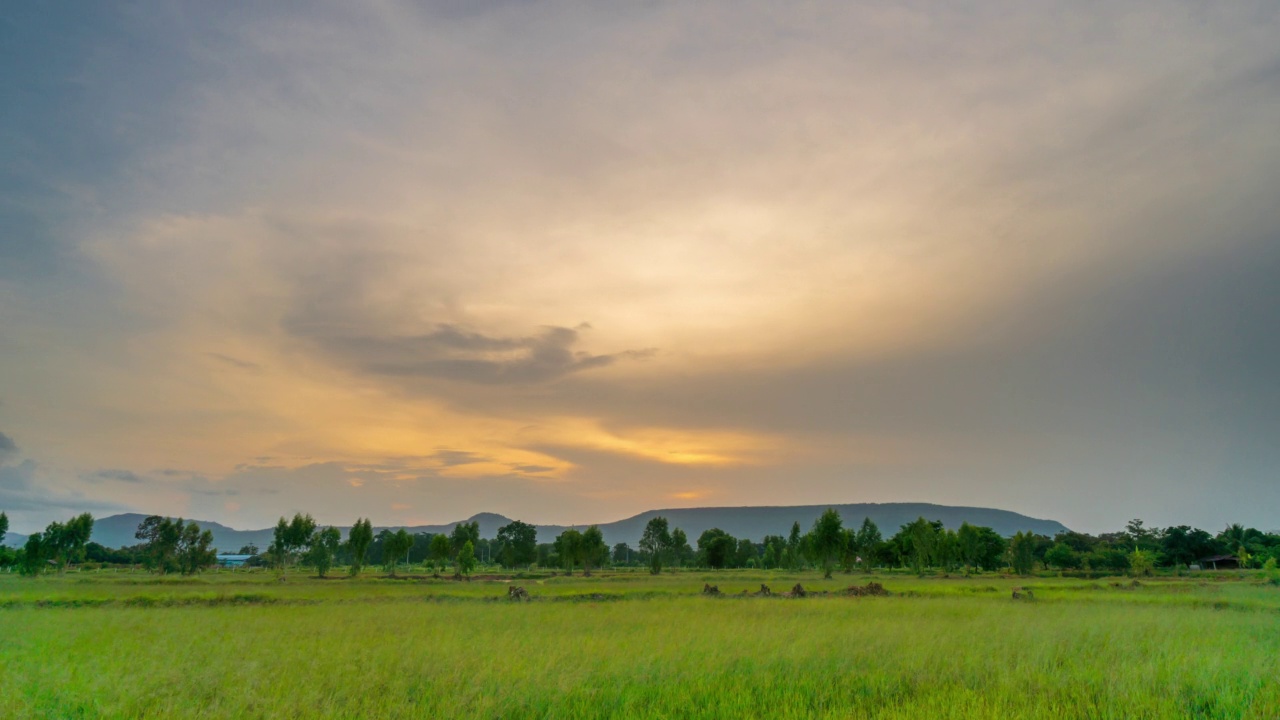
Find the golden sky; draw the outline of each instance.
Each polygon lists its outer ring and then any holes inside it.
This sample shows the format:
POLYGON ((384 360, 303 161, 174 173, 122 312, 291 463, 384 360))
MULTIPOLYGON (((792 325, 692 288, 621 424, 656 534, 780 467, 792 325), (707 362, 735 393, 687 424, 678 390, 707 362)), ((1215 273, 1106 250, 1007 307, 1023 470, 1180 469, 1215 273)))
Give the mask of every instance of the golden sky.
POLYGON ((1276 356, 1280 89, 1277 6, 1261 2, 1206 5, 697 3, 587 6, 565 3, 330 4, 298 12, 143 6, 78 13, 24 8, 0 32, 13 40, 0 103, 18 109, 0 120, 7 157, 0 216, 0 499, 21 531, 81 508, 182 514, 251 528, 301 509, 325 522, 442 523, 487 510, 539 522, 602 522, 656 507, 912 500, 1002 507, 1096 531, 1141 515, 1154 524, 1264 522, 1258 500, 1278 501, 1276 356))

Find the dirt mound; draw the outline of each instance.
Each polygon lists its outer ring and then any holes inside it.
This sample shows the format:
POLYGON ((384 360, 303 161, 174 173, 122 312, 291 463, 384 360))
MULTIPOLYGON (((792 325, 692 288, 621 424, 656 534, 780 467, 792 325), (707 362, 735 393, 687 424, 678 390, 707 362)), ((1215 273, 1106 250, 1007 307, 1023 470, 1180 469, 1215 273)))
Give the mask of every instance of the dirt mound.
POLYGON ((717 586, 713 586, 709 584, 705 584, 701 594, 713 596, 718 596, 722 594, 719 590, 717 586))
POLYGON ((797 583, 790 592, 782 593, 782 597, 795 598, 805 598, 809 593, 804 589, 800 583, 797 583))
POLYGON ((878 582, 870 582, 865 586, 851 586, 845 589, 841 594, 851 597, 878 596, 887 596, 891 594, 878 582))
POLYGON ((508 599, 514 601, 528 601, 532 599, 529 594, 523 587, 517 586, 512 586, 508 588, 508 599))
POLYGON ((772 596, 773 594, 770 588, 766 584, 761 584, 760 589, 755 595, 760 596, 772 596))
POLYGON ((1012 600, 1025 600, 1030 601, 1035 599, 1032 590, 1025 588, 1019 587, 1012 590, 1012 600))

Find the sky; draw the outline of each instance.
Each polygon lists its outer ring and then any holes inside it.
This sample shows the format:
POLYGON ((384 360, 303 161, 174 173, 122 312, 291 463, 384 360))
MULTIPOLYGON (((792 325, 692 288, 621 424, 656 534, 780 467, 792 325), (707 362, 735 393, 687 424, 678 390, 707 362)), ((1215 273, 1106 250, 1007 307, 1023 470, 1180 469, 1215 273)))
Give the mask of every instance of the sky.
POLYGON ((1099 533, 1139 516, 1152 525, 1280 527, 1280 4, 1273 2, 562 3, 446 1, 431 3, 15 3, 0 11, 0 506, 21 533, 76 513, 150 512, 259 528, 300 510, 325 523, 417 524, 454 521, 485 510, 540 523, 606 522, 658 507, 915 501, 1004 508, 1099 533))

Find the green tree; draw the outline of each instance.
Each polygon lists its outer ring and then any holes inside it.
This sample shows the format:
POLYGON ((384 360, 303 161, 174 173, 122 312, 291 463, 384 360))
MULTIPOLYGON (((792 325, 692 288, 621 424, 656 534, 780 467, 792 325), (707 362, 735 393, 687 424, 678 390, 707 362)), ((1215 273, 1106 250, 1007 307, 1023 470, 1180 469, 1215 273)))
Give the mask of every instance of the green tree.
POLYGON ((868 517, 864 517, 864 521, 857 531, 855 542, 864 571, 869 572, 883 542, 881 533, 876 523, 868 517))
POLYGON ((1032 572, 1034 564, 1036 539, 1033 533, 1020 531, 1011 538, 1008 547, 1009 563, 1015 574, 1026 575, 1032 572))
POLYGON ((176 524, 180 527, 179 534, 180 539, 175 551, 175 558, 180 572, 185 575, 193 575, 210 566, 216 562, 216 551, 212 549, 213 537, 212 532, 208 530, 202 531, 197 523, 192 522, 183 526, 183 521, 179 520, 176 524))
POLYGON ((663 555, 672 544, 672 539, 667 518, 656 516, 648 521, 639 544, 640 549, 650 555, 650 574, 657 574, 661 572, 664 559, 663 555))
POLYGON ((480 535, 478 521, 474 521, 469 523, 465 522, 459 523, 455 525, 450 535, 452 546, 454 553, 460 552, 462 548, 467 542, 472 542, 473 550, 480 543, 480 535))
POLYGON ((29 535, 25 544, 18 554, 17 562, 20 574, 29 577, 35 577, 41 574, 47 566, 46 550, 42 533, 36 532, 29 535))
POLYGON ((9 520, 6 514, 2 511, 0 511, 0 544, 2 544, 9 527, 9 520))
POLYGON ((758 554, 756 546, 753 542, 746 538, 742 538, 737 541, 736 550, 734 554, 733 564, 738 568, 754 567, 754 562, 758 554))
POLYGON ((799 569, 801 554, 801 548, 802 532, 798 521, 794 521, 787 542, 787 546, 789 562, 787 563, 787 567, 792 570, 799 569))
POLYGON ((692 553, 688 541, 687 536, 684 530, 680 528, 674 528, 670 534, 670 558, 676 567, 681 567, 692 553))
POLYGON ((180 570, 177 558, 178 547, 181 541, 184 523, 182 519, 175 520, 165 517, 153 515, 144 519, 139 525, 135 534, 135 538, 142 541, 142 557, 144 565, 150 570, 160 575, 180 570))
POLYGON ((449 536, 442 534, 438 534, 432 537, 429 548, 429 555, 434 563, 443 570, 452 554, 452 545, 449 536))
POLYGON ((1045 563, 1061 570, 1074 569, 1079 567, 1081 560, 1080 555, 1065 543, 1059 542, 1047 551, 1045 557, 1045 563))
POLYGON ((1152 575, 1155 564, 1155 557, 1153 552, 1140 549, 1136 549, 1128 555, 1131 575, 1139 576, 1152 575))
POLYGON ((519 565, 530 565, 536 560, 537 552, 537 529, 532 525, 516 520, 500 528, 497 534, 497 540, 501 548, 500 554, 503 564, 513 568, 519 565))
POLYGON ((294 555, 310 546, 316 527, 316 523, 310 514, 296 513, 292 520, 287 521, 281 516, 274 531, 271 550, 273 557, 282 573, 287 573, 289 563, 294 555))
POLYGON ((627 543, 618 543, 613 547, 612 554, 612 560, 614 565, 621 565, 629 563, 632 551, 627 543))
POLYGON ((555 540, 555 547, 558 554, 569 575, 572 575, 574 567, 583 555, 584 541, 583 535, 580 531, 571 528, 562 532, 555 540))
POLYGON ((383 556, 384 566, 388 569, 391 576, 395 576, 398 564, 403 561, 407 561, 407 554, 413 547, 414 539, 403 527, 396 532, 391 534, 384 540, 383 549, 383 556))
POLYGON ((310 549, 305 558, 308 563, 316 568, 319 577, 324 578, 331 567, 341 544, 341 533, 337 528, 330 526, 316 533, 310 549))
POLYGON ((817 562, 823 570, 825 578, 831 578, 834 560, 839 557, 844 543, 842 521, 838 512, 832 508, 827 508, 815 522, 810 533, 811 539, 811 549, 817 562))
POLYGON ((895 537, 901 553, 910 564, 914 572, 919 573, 923 572, 924 568, 930 566, 935 562, 939 541, 939 535, 942 530, 941 524, 928 521, 921 517, 914 521, 901 527, 900 532, 895 537))
POLYGON ((708 568, 721 569, 729 566, 733 560, 737 547, 737 540, 724 531, 718 528, 710 528, 702 533, 697 542, 698 550, 708 568))
POLYGON ((94 519, 89 513, 84 513, 64 523, 53 522, 45 529, 43 545, 46 558, 54 561, 58 572, 63 572, 68 565, 80 559, 91 535, 94 519))
POLYGON ((476 563, 474 545, 469 539, 463 546, 458 553, 456 561, 457 573, 468 578, 476 563))
POLYGON ((362 519, 358 518, 349 533, 347 546, 352 558, 349 574, 354 577, 359 574, 365 563, 367 553, 374 536, 370 519, 362 519))
POLYGON ((584 570, 584 576, 589 576, 592 565, 600 565, 607 556, 608 548, 604 540, 602 532, 595 524, 582 533, 581 539, 580 556, 584 570))

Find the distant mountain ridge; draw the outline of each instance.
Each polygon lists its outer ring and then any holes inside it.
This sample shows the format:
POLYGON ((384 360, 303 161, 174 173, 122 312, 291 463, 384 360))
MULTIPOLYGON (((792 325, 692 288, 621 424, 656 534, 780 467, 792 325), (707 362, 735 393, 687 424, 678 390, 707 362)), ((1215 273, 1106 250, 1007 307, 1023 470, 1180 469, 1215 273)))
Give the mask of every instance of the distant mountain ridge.
MULTIPOLYGON (((609 545, 623 542, 636 546, 649 520, 657 515, 667 518, 671 527, 683 529, 693 545, 704 530, 719 528, 734 536, 759 541, 766 535, 787 535, 793 523, 798 522, 803 531, 807 531, 820 514, 829 507, 837 510, 847 526, 858 526, 867 516, 878 525, 885 537, 895 534, 901 526, 921 517, 931 521, 940 520, 948 528, 958 528, 963 522, 990 527, 1003 536, 1028 531, 1051 537, 1068 529, 1058 521, 1033 518, 1011 511, 988 508, 938 505, 927 503, 863 503, 825 505, 682 508, 653 510, 610 523, 597 523, 609 545)), ((96 519, 91 541, 114 548, 137 544, 134 533, 146 514, 128 513, 96 519)), ((213 532, 215 546, 222 552, 233 552, 250 543, 264 550, 272 541, 273 529, 239 530, 212 521, 194 520, 203 528, 213 532)), ((438 525, 400 526, 377 526, 374 530, 406 528, 410 533, 448 533, 461 522, 478 522, 482 538, 495 538, 499 528, 511 522, 510 518, 496 513, 480 513, 464 520, 438 525)), ((536 525, 539 542, 548 542, 569 527, 586 528, 589 524, 571 526, 536 525)), ((26 536, 10 532, 5 538, 5 545, 16 546, 25 542, 26 536)), ((345 539, 349 526, 339 527, 345 539)))

